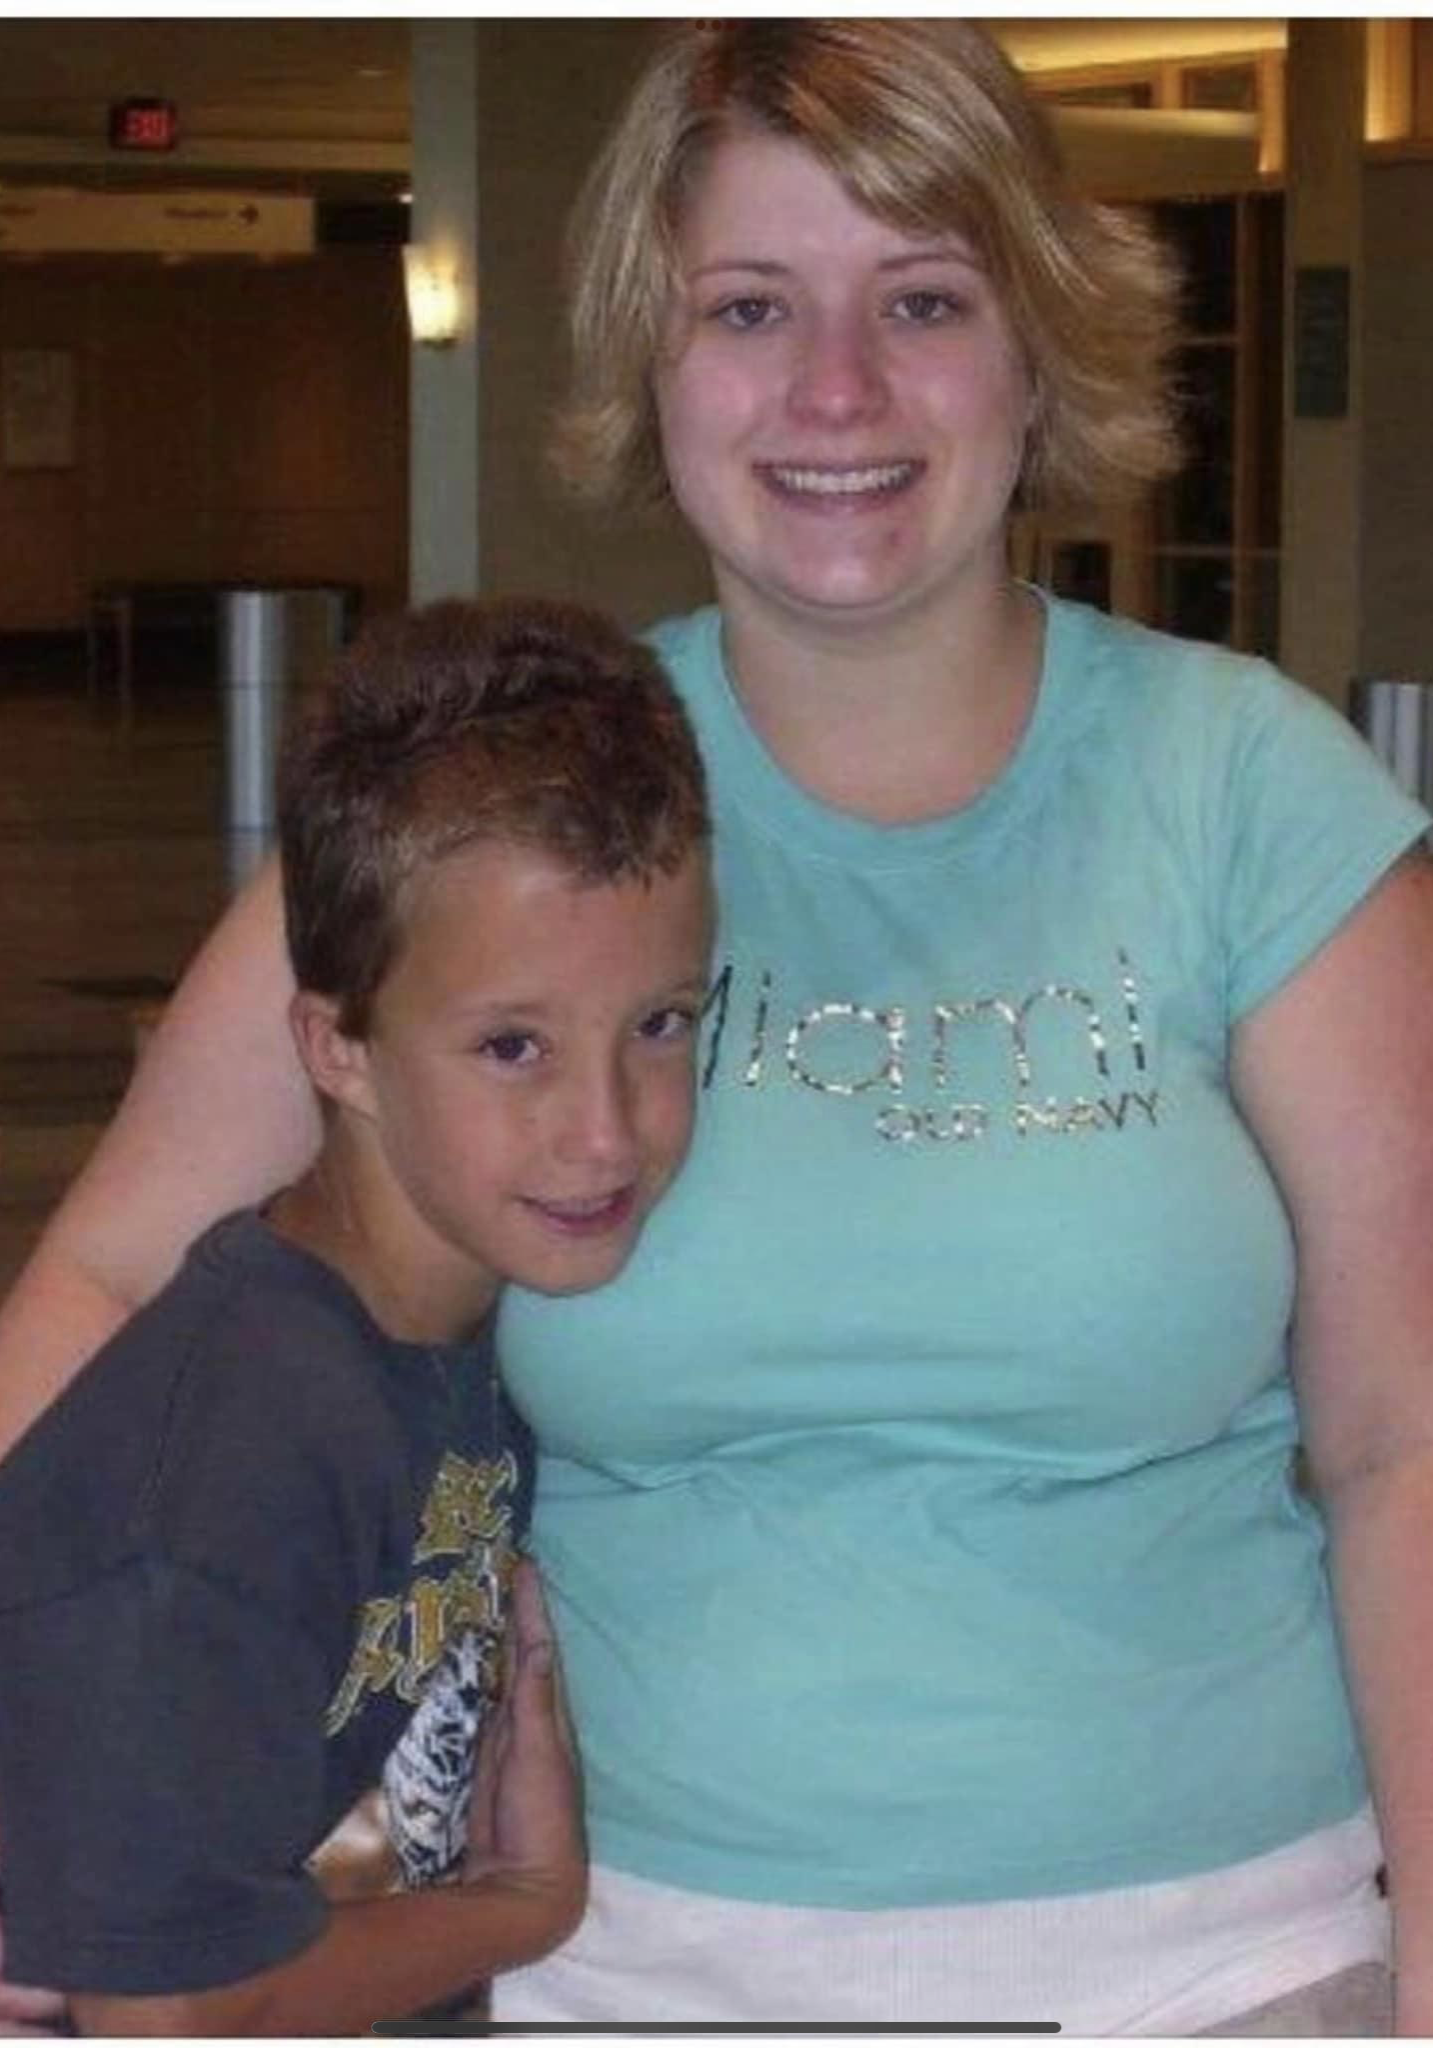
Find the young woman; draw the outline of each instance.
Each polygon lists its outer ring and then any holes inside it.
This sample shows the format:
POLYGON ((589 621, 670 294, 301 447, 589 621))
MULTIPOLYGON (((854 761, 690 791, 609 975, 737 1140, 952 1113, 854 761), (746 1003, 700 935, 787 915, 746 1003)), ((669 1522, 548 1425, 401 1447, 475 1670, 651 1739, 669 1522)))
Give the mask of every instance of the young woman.
MULTIPOLYGON (((1016 583, 1006 563, 1011 506, 1147 480, 1171 454, 1158 374, 1170 332, 1165 272, 1138 233, 1071 198, 1043 123, 993 46, 961 22, 792 21, 679 30, 656 59, 596 173, 580 229, 567 471, 596 495, 668 488, 711 552, 718 605, 655 636, 696 718, 712 783, 724 917, 693 1162, 623 1280, 599 1298, 509 1304, 505 1366, 546 1450, 537 1528, 585 1752, 595 1869, 589 1920, 564 1951, 498 1985, 497 2016, 515 2020, 1056 2020, 1070 2033, 1385 2032, 1391 2024, 1386 1859, 1396 1925, 1399 2029, 1433 2030, 1433 1620, 1425 1561, 1433 1525, 1433 1286, 1422 1243, 1433 1178, 1422 1108, 1433 1079, 1433 882, 1415 848, 1427 825, 1331 712, 1262 665, 1105 619, 1016 583), (1318 1509, 1295 1484, 1294 1443, 1305 1445, 1318 1509)), ((280 1020, 284 987, 272 880, 235 908, 182 990, 124 1111, 12 1299, 0 1393, 11 1428, 167 1270, 183 1238, 302 1165, 314 1138, 280 1020)))

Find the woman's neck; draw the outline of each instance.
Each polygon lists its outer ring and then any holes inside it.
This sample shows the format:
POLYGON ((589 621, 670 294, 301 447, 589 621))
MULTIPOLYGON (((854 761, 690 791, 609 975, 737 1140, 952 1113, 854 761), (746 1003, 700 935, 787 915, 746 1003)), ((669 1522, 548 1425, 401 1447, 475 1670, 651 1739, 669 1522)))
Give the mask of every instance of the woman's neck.
POLYGON ((722 591, 724 650, 734 688, 756 732, 787 774, 810 794, 834 807, 879 823, 911 823, 969 804, 998 777, 1017 747, 1035 705, 1043 651, 1044 613, 1035 594, 1004 578, 976 600, 937 618, 927 614, 866 626, 841 618, 828 621, 749 602, 741 591, 722 591))

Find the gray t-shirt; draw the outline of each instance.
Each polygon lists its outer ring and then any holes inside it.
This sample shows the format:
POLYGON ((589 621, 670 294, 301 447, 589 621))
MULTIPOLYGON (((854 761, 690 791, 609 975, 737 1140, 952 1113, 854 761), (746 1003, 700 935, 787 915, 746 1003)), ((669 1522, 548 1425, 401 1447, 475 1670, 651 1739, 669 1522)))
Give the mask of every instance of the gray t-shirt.
POLYGON ((200 1237, 174 1281, 106 1346, 0 1465, 0 1876, 9 1974, 67 1990, 155 1996, 229 1983, 286 1960, 320 1933, 329 1907, 310 1860, 358 1799, 384 1780, 393 1882, 431 1881, 461 1855, 472 1748, 495 1674, 505 1566, 526 1525, 532 1476, 529 1437, 499 1388, 489 1339, 432 1347, 389 1338, 337 1274, 242 1211, 200 1237))

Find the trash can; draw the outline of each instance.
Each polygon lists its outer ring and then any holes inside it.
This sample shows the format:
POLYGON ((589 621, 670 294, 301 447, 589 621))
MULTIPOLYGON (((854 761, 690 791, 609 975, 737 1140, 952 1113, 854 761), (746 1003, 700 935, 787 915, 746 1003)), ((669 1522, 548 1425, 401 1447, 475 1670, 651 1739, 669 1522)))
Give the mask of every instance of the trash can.
POLYGON ((1350 688, 1349 717, 1407 793, 1433 806, 1433 683, 1421 679, 1399 678, 1355 678, 1350 688))
POLYGON ((275 766, 287 708, 293 697, 319 679, 346 638, 356 611, 356 593, 350 586, 316 585, 229 586, 219 592, 218 628, 221 688, 224 696, 225 778, 225 823, 231 885, 237 890, 261 863, 275 833, 275 766))

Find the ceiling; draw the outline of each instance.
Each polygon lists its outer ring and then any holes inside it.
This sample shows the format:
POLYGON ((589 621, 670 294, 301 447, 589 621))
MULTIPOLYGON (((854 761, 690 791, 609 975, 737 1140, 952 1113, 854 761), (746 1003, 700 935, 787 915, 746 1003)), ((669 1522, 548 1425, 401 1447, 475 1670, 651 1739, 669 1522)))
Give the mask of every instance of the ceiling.
POLYGON ((0 178, 114 184, 176 179, 286 185, 311 191, 390 190, 405 180, 409 158, 408 19, 0 19, 0 178), (117 156, 107 145, 107 107, 114 100, 132 96, 171 99, 179 108, 182 138, 174 156, 150 159, 117 156))
MULTIPOLYGON (((0 19, 0 180, 115 185, 157 182, 250 183, 327 194, 390 193, 402 187, 408 167, 408 19, 116 19, 0 19), (107 104, 130 95, 172 99, 180 110, 181 142, 174 156, 151 159, 118 156, 107 147, 107 104)), ((1274 47, 1285 40, 1282 19, 1197 21, 1064 18, 990 20, 989 24, 1021 64, 1038 69, 1274 47)))
POLYGON ((1217 19, 1076 18, 1063 16, 1033 19, 1015 18, 987 19, 986 26, 995 33, 1013 59, 1027 70, 1040 71, 1119 63, 1140 63, 1177 58, 1189 59, 1285 48, 1288 24, 1284 18, 1229 17, 1217 19))
POLYGON ((182 103, 197 133, 236 125, 259 132, 339 132, 402 140, 407 130, 408 25, 406 19, 84 19, 20 20, 0 21, 0 126, 68 133, 110 99, 128 94, 166 96, 182 103))

